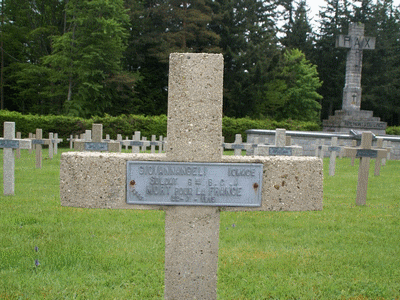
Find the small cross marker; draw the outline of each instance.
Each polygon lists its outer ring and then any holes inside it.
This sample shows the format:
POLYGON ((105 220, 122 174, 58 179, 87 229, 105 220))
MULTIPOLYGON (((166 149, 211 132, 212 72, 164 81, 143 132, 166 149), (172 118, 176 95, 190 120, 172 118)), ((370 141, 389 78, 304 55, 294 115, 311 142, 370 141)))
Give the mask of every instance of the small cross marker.
POLYGON ((4 195, 14 195, 15 179, 15 161, 14 156, 13 149, 31 149, 31 141, 22 139, 15 139, 15 122, 4 122, 4 138, 0 138, 0 148, 3 148, 3 177, 4 195))

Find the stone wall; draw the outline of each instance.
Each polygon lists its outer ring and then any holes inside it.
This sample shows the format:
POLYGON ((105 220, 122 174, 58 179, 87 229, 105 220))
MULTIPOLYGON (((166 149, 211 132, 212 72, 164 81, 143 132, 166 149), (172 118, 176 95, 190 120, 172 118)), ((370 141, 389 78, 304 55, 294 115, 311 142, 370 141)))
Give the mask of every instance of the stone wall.
MULTIPOLYGON (((331 141, 332 137, 337 137, 340 146, 351 146, 353 140, 361 141, 361 136, 355 136, 350 134, 318 132, 292 131, 286 131, 286 135, 291 137, 292 145, 303 146, 303 156, 315 156, 315 149, 317 141, 323 139, 324 141, 324 145, 331 146, 331 141)), ((252 143, 257 136, 258 139, 258 143, 274 144, 275 134, 275 130, 264 130, 252 129, 247 131, 247 142, 252 143)), ((373 146, 376 146, 377 138, 383 138, 383 140, 391 142, 392 150, 391 159, 398 160, 400 159, 400 137, 387 135, 382 135, 380 136, 376 136, 373 142, 373 146)), ((326 152, 324 156, 328 157, 330 153, 326 152)))

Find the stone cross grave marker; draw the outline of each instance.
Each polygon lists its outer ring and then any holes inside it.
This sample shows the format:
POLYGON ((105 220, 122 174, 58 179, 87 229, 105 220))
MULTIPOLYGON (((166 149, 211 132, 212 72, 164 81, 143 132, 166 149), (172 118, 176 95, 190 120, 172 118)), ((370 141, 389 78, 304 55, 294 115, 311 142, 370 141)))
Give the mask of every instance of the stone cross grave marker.
POLYGON ((0 138, 0 148, 3 148, 3 185, 4 195, 14 195, 15 185, 15 161, 14 156, 13 149, 31 149, 31 140, 17 139, 15 137, 15 122, 4 122, 4 138, 0 138))
MULTIPOLYGON (((21 148, 17 148, 15 151, 15 156, 18 160, 21 156, 21 148)), ((21 132, 17 132, 16 134, 16 138, 19 139, 21 139, 21 132)))
POLYGON ((58 144, 62 142, 64 140, 60 138, 58 138, 58 133, 54 133, 53 145, 54 151, 53 149, 54 155, 57 155, 58 153, 58 144))
POLYGON ((345 86, 343 92, 343 98, 342 109, 345 111, 349 111, 360 110, 361 102, 361 84, 362 62, 363 50, 371 50, 375 49, 375 37, 364 37, 364 24, 358 23, 350 23, 348 35, 339 35, 336 39, 336 47, 346 48, 349 49, 347 56, 346 69, 345 86))
POLYGON ((292 145, 294 146, 288 146, 287 143, 292 143, 286 140, 286 129, 278 128, 277 127, 275 134, 275 145, 259 145, 258 147, 259 155, 276 156, 301 156, 304 149, 300 146, 292 145))
POLYGON ((95 151, 116 152, 121 152, 120 150, 121 144, 118 142, 110 141, 106 142, 102 140, 103 132, 103 124, 92 124, 92 131, 86 130, 85 135, 85 141, 79 140, 74 141, 74 149, 78 151, 95 151))
POLYGON ((390 160, 391 150, 392 152, 393 147, 391 147, 391 142, 389 141, 383 141, 383 148, 386 149, 387 149, 387 157, 383 159, 382 160, 382 165, 384 166, 386 165, 386 161, 389 160, 390 160))
POLYGON ((127 140, 129 139, 124 140, 122 143, 126 148, 130 146, 132 147, 132 153, 140 153, 140 148, 142 147, 146 147, 150 146, 150 142, 146 140, 141 140, 141 132, 139 131, 135 131, 133 137, 132 135, 132 140, 127 140))
POLYGON ((331 141, 331 145, 330 147, 326 147, 327 149, 330 153, 329 175, 330 176, 334 176, 335 174, 336 159, 337 155, 341 152, 341 148, 342 147, 338 146, 338 141, 337 137, 332 137, 331 141))
POLYGON ((246 150, 247 151, 251 149, 254 149, 254 152, 257 145, 258 144, 252 143, 254 144, 247 143, 243 143, 241 134, 236 134, 235 137, 235 139, 233 143, 225 143, 223 140, 222 147, 224 149, 233 149, 234 151, 234 155, 237 156, 241 156, 242 154, 242 150, 246 150))
POLYGON ((217 54, 174 53, 170 55, 168 97, 168 113, 166 153, 158 154, 137 153, 133 154, 121 153, 114 155, 93 153, 89 156, 79 152, 63 153, 60 165, 60 196, 62 205, 93 208, 98 207, 116 209, 163 209, 165 213, 165 270, 164 299, 217 299, 218 248, 220 211, 224 209, 231 211, 252 210, 322 210, 322 165, 319 159, 302 157, 278 158, 222 156, 223 55, 217 54), (98 187, 96 176, 81 177, 80 169, 90 169, 94 174, 101 173, 106 184, 98 187), (280 189, 274 187, 271 180, 282 185, 280 189), (108 172, 98 172, 104 169, 108 172))
POLYGON ((366 201, 368 182, 369 169, 370 165, 370 159, 373 158, 379 159, 385 157, 387 153, 387 151, 383 149, 375 150, 371 149, 372 145, 372 132, 362 132, 361 147, 353 148, 345 147, 345 156, 350 157, 360 158, 359 170, 358 175, 357 191, 356 202, 357 205, 365 205, 366 201))
POLYGON ((383 146, 383 138, 377 138, 377 143, 376 147, 373 147, 373 149, 380 150, 385 150, 386 152, 386 154, 382 154, 382 156, 381 157, 376 159, 375 162, 374 176, 379 176, 380 174, 380 167, 385 165, 385 161, 387 157, 387 154, 389 150, 383 146))
POLYGON ((71 136, 68 138, 67 137, 67 141, 69 141, 69 148, 72 149, 73 148, 73 144, 74 140, 73 135, 69 135, 71 136))
POLYGON ((40 169, 41 167, 42 169, 42 145, 49 145, 49 157, 52 158, 52 153, 53 149, 51 145, 51 140, 49 139, 43 139, 42 136, 42 129, 36 129, 36 133, 32 139, 32 147, 34 144, 35 148, 36 160, 36 168, 40 169))

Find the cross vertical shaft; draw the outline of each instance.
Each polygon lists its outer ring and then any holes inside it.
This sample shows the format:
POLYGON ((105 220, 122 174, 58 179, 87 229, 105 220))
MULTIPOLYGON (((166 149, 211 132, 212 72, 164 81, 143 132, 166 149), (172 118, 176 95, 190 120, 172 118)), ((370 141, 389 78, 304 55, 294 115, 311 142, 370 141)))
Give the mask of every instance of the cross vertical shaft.
MULTIPOLYGON (((222 140, 222 98, 223 76, 223 55, 211 54, 171 54, 170 59, 168 113, 168 140, 166 153, 168 161, 195 162, 215 162, 221 160, 222 152, 221 148, 222 140)), ((166 208, 165 227, 165 299, 216 299, 219 228, 219 207, 172 206, 166 208)))

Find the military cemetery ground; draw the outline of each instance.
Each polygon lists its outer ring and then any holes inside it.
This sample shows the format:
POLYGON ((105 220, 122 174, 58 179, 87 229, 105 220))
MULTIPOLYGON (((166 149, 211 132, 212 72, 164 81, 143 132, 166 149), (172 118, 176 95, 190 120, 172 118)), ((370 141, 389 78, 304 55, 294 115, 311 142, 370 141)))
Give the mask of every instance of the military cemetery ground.
MULTIPOLYGON (((337 159, 335 176, 329 176, 329 158, 324 158, 324 209, 320 211, 290 212, 221 212, 218 264, 218 299, 398 299, 400 295, 400 246, 399 161, 389 160, 381 169, 379 177, 374 176, 374 166, 371 160, 366 206, 355 205, 359 159, 352 167, 349 158, 337 159)), ((21 158, 15 160, 15 196, 0 195, 0 299, 163 299, 164 289, 164 212, 158 211, 89 209, 65 207, 60 207, 59 178, 61 153, 72 150, 62 149, 50 160, 46 147, 43 151, 43 165, 41 169, 35 168, 35 154, 21 149, 21 158)), ((0 152, 0 171, 3 166, 3 148, 0 152)), ((0 187, 4 181, 0 175, 0 187)))

